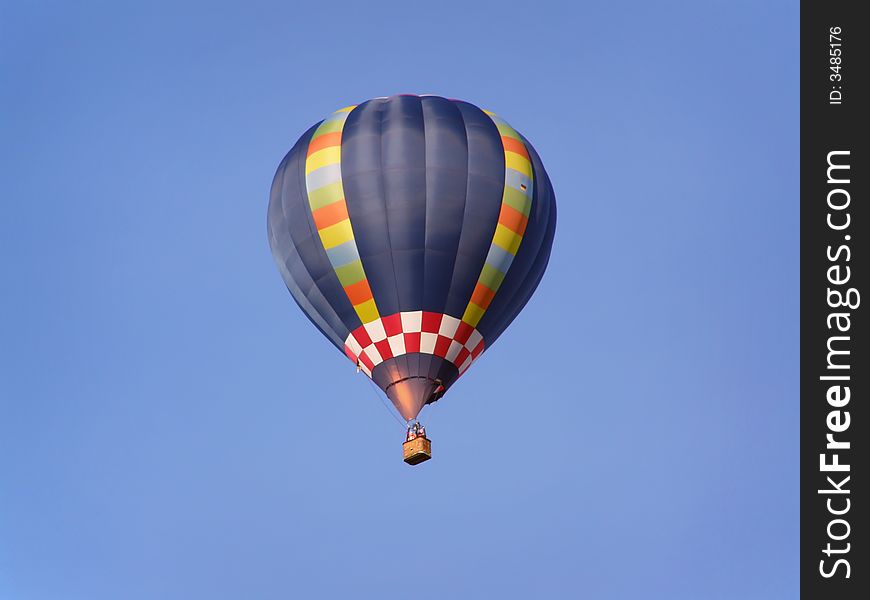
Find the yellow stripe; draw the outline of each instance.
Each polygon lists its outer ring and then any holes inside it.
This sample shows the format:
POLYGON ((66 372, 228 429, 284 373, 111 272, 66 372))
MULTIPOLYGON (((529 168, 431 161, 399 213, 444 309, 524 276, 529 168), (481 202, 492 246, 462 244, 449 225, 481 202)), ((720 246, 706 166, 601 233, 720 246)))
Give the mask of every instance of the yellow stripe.
POLYGON ((521 173, 530 178, 532 177, 532 167, 529 161, 524 157, 514 152, 506 151, 505 154, 505 160, 506 168, 510 168, 520 172, 521 173))
POLYGON ((475 328, 485 313, 485 309, 470 301, 463 315, 462 320, 475 328))
POLYGON ((353 239, 353 232, 349 218, 320 230, 319 232, 322 243, 325 249, 329 249, 353 239))
POLYGON ((341 146, 332 146, 320 150, 308 157, 306 161, 306 175, 321 167, 332 164, 340 163, 341 157, 341 146))
POLYGON ((522 236, 517 234, 501 224, 498 223, 492 243, 515 256, 522 240, 522 236))
MULTIPOLYGON (((310 211, 314 211, 341 201, 344 196, 340 170, 341 158, 341 145, 322 148, 306 158, 305 169, 306 176, 316 170, 329 165, 339 165, 338 181, 333 181, 316 189, 310 189, 306 177, 306 189, 308 193, 310 211)), ((355 244, 351 220, 347 218, 337 223, 317 231, 325 251, 350 241, 355 244)), ((348 264, 332 268, 343 287, 356 284, 367 279, 360 258, 348 264)), ((320 124, 311 140, 315 140, 319 135, 342 131, 348 115, 358 105, 351 105, 338 110, 320 124)), ((380 317, 374 298, 371 298, 353 307, 363 325, 376 320, 380 317)))
POLYGON ((379 317, 379 313, 373 298, 354 306, 354 309, 363 324, 365 324, 377 320, 379 317))
MULTIPOLYGON (((530 189, 524 192, 507 187, 507 168, 520 173, 532 182, 534 178, 532 165, 526 157, 504 148, 506 174, 505 185, 502 200, 502 206, 507 205, 528 216, 530 211, 532 201, 530 189)), ((491 244, 497 246, 515 256, 524 237, 501 224, 497 224, 491 244)), ((500 272, 489 264, 484 264, 477 282, 484 285, 494 292, 497 292, 506 274, 500 272)), ((475 328, 487 310, 470 300, 463 315, 462 320, 475 328)), ((492 118, 501 135, 517 139, 520 143, 525 144, 517 132, 509 125, 490 111, 483 111, 492 118)))

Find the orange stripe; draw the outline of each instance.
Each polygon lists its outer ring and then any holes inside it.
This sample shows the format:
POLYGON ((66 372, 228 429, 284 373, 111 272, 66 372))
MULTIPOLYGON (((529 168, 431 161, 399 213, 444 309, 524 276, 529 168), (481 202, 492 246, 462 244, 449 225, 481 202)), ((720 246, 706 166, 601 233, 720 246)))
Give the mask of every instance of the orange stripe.
POLYGON ((318 231, 349 218, 345 200, 342 199, 338 201, 320 208, 312 212, 312 215, 318 231))
POLYGON ((524 215, 506 203, 503 203, 500 212, 498 222, 519 235, 523 235, 529 219, 524 215))
POLYGON ((503 136, 501 137, 505 151, 513 152, 522 156, 529 160, 530 160, 527 150, 522 142, 512 137, 503 136))
POLYGON ((473 303, 486 310, 491 302, 496 292, 478 282, 475 287, 471 300, 473 303))
POLYGON ((345 287, 344 289, 349 299, 354 306, 358 305, 372 298, 373 295, 366 278, 363 280, 345 287))
POLYGON ((341 131, 337 132, 333 132, 321 135, 314 138, 310 141, 307 153, 307 157, 318 151, 324 148, 334 146, 339 146, 341 143, 341 131))

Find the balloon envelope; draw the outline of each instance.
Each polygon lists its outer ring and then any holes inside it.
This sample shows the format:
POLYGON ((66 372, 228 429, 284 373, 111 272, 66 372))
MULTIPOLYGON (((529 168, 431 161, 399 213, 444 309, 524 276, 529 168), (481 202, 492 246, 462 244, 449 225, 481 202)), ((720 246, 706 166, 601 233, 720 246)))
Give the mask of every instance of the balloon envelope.
POLYGON ((503 332, 529 299, 543 275, 550 255, 556 220, 555 196, 547 174, 533 146, 504 120, 469 103, 432 96, 406 95, 375 99, 337 111, 304 133, 280 164, 272 184, 267 227, 272 252, 284 280, 295 301, 321 332, 386 393, 405 419, 414 419, 425 404, 438 399, 503 332))

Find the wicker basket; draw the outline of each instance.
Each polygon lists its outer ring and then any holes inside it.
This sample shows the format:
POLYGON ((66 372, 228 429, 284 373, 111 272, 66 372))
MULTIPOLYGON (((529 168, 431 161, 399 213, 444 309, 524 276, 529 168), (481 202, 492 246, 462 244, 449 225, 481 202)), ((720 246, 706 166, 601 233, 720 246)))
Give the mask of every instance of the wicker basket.
POLYGON ((431 457, 431 441, 424 436, 419 436, 412 440, 406 441, 403 446, 404 461, 411 465, 415 465, 430 459, 431 457))

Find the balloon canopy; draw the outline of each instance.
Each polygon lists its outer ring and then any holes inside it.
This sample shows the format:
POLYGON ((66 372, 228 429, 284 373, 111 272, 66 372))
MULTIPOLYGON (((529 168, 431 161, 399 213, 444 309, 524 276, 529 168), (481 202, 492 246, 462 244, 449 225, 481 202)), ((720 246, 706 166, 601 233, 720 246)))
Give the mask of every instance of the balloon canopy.
POLYGON ((403 95, 375 99, 337 111, 306 131, 280 163, 272 185, 268 214, 268 233, 272 252, 288 289, 301 309, 323 334, 384 391, 405 419, 414 419, 425 404, 438 399, 502 333, 528 301, 543 276, 550 254, 556 222, 555 196, 548 176, 532 145, 501 118, 469 103, 432 96, 403 95))

